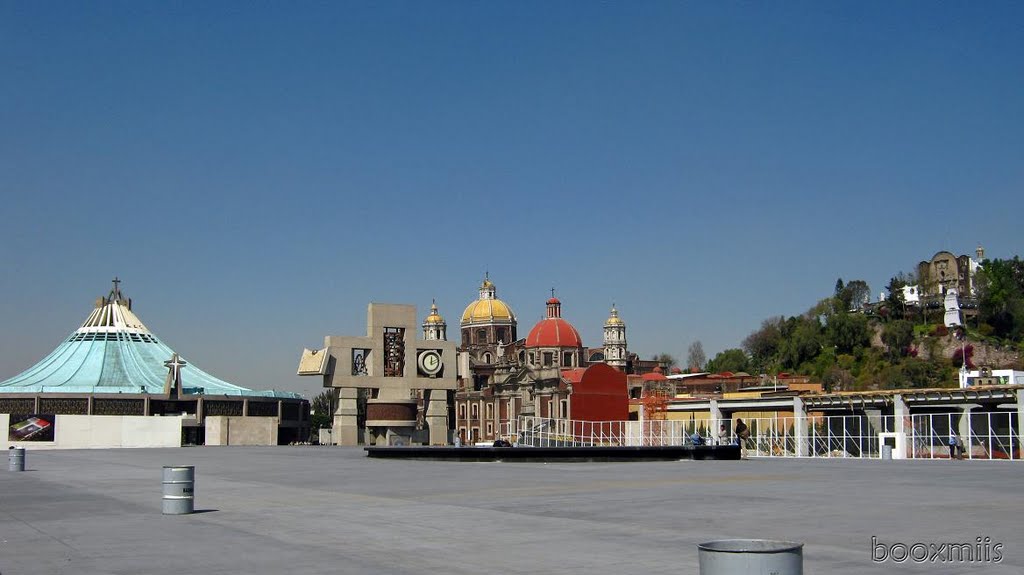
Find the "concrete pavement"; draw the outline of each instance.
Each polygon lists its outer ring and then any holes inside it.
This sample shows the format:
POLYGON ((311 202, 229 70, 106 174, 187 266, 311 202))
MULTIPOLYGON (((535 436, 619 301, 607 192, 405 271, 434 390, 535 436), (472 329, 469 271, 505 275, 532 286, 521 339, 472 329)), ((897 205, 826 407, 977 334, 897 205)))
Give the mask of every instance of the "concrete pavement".
POLYGON ((641 463, 465 463, 368 459, 361 449, 334 447, 201 447, 180 449, 28 451, 26 473, 0 472, 0 575, 48 573, 73 574, 286 573, 587 573, 697 573, 697 543, 725 538, 768 538, 804 542, 805 574, 924 573, 1024 573, 1024 533, 1020 529, 1024 504, 1024 467, 1019 463, 962 461, 787 460, 645 462, 641 463), (886 544, 969 542, 985 536, 1002 545, 1002 562, 915 563, 872 562, 871 536, 886 544), (196 465, 196 515, 161 516, 161 466, 196 465))

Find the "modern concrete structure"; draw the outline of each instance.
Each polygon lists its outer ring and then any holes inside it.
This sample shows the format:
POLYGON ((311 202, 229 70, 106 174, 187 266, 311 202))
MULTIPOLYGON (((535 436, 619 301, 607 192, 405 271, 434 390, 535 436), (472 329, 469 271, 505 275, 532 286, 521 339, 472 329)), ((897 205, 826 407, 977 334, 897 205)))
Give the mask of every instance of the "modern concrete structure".
MULTIPOLYGON (((302 351, 298 375, 323 377, 324 387, 339 389, 338 405, 334 415, 332 439, 339 445, 358 445, 361 439, 369 445, 409 444, 420 431, 426 432, 418 442, 441 446, 449 443, 448 393, 456 389, 456 345, 443 339, 417 339, 416 334, 419 327, 414 305, 369 303, 366 336, 326 336, 323 349, 302 351)), ((437 321, 431 319, 437 310, 433 309, 426 323, 436 327, 437 321)), ((424 326, 424 331, 437 336, 440 332, 424 326)))
POLYGON ((99 298, 88 318, 53 351, 34 366, 0 384, 0 414, 6 415, 7 445, 31 442, 37 447, 73 447, 174 446, 205 443, 205 424, 208 417, 265 418, 274 429, 260 445, 305 441, 309 427, 309 403, 296 393, 273 391, 256 391, 218 379, 190 364, 150 331, 133 311, 132 301, 124 296, 116 278, 108 296, 99 298))

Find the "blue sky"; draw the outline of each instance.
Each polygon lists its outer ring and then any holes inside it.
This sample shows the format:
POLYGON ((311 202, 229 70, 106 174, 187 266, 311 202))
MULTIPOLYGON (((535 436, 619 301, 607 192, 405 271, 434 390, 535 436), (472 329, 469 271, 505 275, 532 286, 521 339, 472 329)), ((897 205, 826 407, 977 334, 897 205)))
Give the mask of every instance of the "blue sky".
POLYGON ((767 316, 798 314, 831 293, 836 278, 866 280, 877 297, 889 278, 942 250, 971 254, 980 243, 992 258, 1020 254, 1024 142, 1023 6, 1014 2, 699 3, 669 2, 81 3, 0 1, 0 190, 2 201, 0 303, 0 379, 14 375, 36 362, 79 324, 116 274, 143 321, 167 343, 209 373, 249 387, 313 391, 318 382, 294 376, 300 349, 320 345, 325 334, 362 334, 367 301, 415 303, 422 317, 435 297, 452 333, 486 270, 518 315, 523 336, 541 315, 552 285, 587 345, 600 345, 601 326, 613 300, 627 323, 630 348, 646 356, 665 351, 682 358, 692 340, 701 340, 709 357, 738 343, 767 316))

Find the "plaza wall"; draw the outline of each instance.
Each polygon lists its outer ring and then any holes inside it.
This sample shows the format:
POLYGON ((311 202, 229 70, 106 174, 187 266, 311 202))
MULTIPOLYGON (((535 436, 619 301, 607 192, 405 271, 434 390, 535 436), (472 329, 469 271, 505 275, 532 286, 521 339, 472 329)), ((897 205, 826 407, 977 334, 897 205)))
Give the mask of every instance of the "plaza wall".
POLYGON ((278 444, 278 422, 276 417, 206 416, 205 421, 205 431, 206 445, 235 445, 262 446, 278 444))
POLYGON ((182 417, 127 416, 71 415, 56 415, 54 423, 54 438, 53 442, 27 441, 10 441, 7 432, 10 425, 9 414, 0 414, 0 424, 2 428, 3 450, 13 446, 31 450, 52 449, 128 448, 169 447, 181 447, 182 417))

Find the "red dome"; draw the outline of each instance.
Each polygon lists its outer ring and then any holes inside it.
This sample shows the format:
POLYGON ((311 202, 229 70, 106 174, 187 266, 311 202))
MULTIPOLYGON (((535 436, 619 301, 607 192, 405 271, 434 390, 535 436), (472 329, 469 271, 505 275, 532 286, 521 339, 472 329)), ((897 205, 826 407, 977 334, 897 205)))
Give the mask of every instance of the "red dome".
POLYGON ((550 305, 555 304, 560 304, 561 302, 557 298, 553 297, 548 300, 547 300, 546 304, 550 305))
POLYGON ((576 329, 567 321, 558 317, 549 317, 538 322, 529 333, 525 342, 525 347, 568 347, 577 348, 582 347, 582 340, 576 329))

